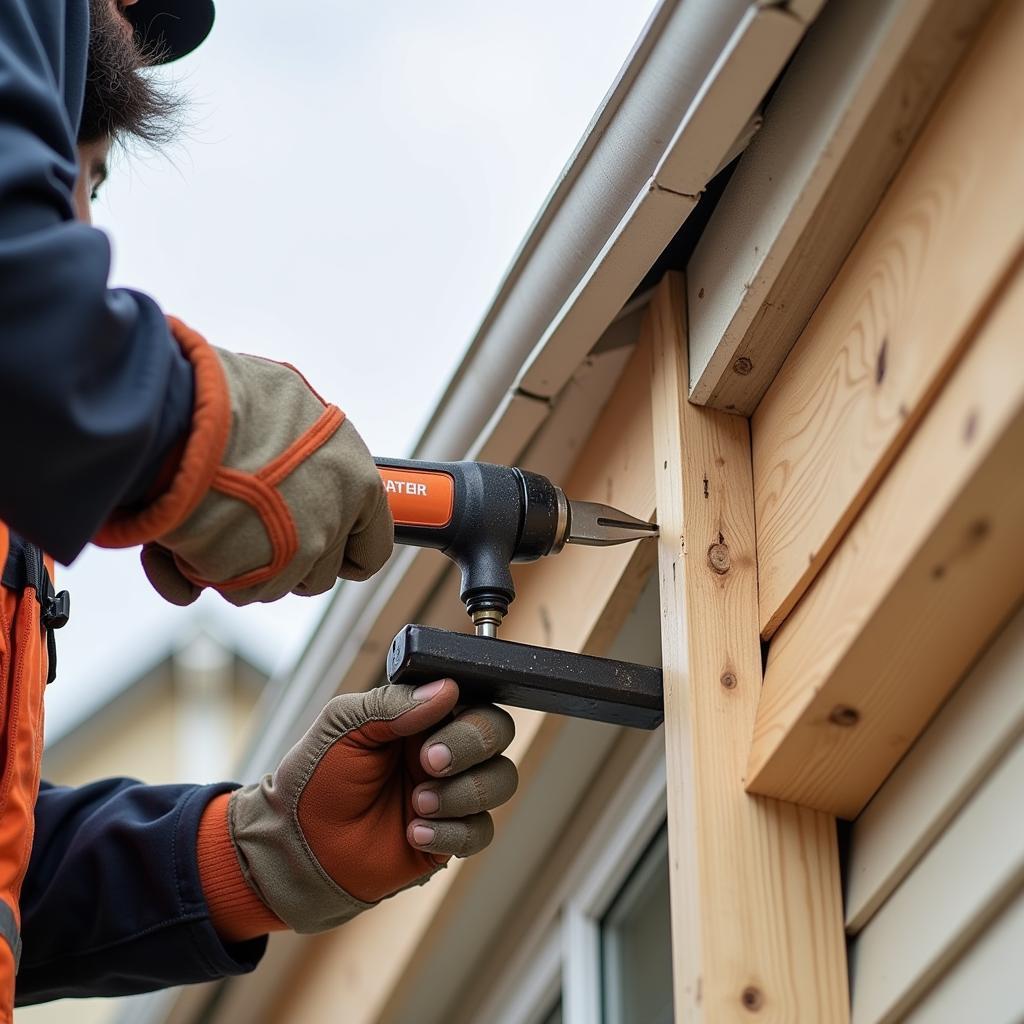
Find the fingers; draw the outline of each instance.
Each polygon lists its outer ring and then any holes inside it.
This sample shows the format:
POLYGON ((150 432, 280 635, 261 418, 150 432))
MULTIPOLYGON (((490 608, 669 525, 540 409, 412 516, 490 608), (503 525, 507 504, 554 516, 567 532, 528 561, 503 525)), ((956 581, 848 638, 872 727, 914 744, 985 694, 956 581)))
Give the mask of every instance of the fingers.
POLYGON ((373 511, 367 524, 361 529, 350 534, 346 543, 342 563, 336 574, 341 578, 353 581, 363 581, 375 574, 390 558, 394 544, 394 525, 392 515, 385 494, 380 491, 373 511))
POLYGON ((422 745, 420 758, 423 769, 433 776, 439 778, 451 776, 489 760, 506 749, 514 737, 514 721, 508 713, 492 704, 468 709, 428 738, 422 745))
POLYGON ((141 548, 140 558, 145 574, 153 587, 167 602, 180 606, 187 606, 194 602, 202 591, 179 572, 175 563, 173 553, 156 543, 148 543, 141 548))
POLYGON ((357 581, 365 580, 378 571, 390 557, 394 543, 394 524, 381 476, 365 443, 347 418, 335 434, 335 445, 339 453, 343 453, 348 470, 345 482, 347 501, 357 509, 349 529, 342 560, 337 572, 340 578, 357 581))
POLYGON ((463 818, 496 808, 509 800, 514 794, 518 784, 518 774, 514 764, 505 757, 496 757, 480 766, 447 780, 421 783, 412 793, 412 806, 415 812, 424 818, 463 818))
POLYGON ((494 827, 490 814, 481 813, 456 820, 433 820, 415 819, 408 825, 407 838, 412 846, 421 851, 435 854, 462 857, 467 857, 479 852, 488 846, 494 836, 494 827))

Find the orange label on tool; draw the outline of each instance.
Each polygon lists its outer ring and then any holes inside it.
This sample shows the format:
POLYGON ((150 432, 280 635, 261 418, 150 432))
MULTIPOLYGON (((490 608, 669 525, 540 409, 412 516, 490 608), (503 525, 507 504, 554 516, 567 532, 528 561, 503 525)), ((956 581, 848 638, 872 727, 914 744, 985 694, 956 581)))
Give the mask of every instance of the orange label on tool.
POLYGON ((454 481, 447 473, 416 471, 379 466, 390 508, 396 524, 440 528, 448 525, 452 518, 454 503, 454 481))

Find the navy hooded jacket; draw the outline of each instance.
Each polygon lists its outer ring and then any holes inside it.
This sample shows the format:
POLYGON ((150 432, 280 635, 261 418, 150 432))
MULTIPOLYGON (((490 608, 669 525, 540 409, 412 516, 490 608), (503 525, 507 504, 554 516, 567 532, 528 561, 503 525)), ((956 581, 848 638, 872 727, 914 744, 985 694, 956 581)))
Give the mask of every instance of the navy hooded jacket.
POLYGON ((134 291, 109 289, 110 247, 102 232, 75 221, 71 202, 76 173, 75 143, 83 99, 88 41, 88 0, 4 0, 0 5, 0 431, 5 460, 0 479, 0 519, 66 564, 76 556, 114 509, 139 498, 155 478, 162 460, 188 431, 193 399, 192 369, 170 336, 162 311, 152 299, 134 291))
MULTIPOLYGON (((1 0, 0 5, 0 429, 4 465, 0 478, 0 519, 65 562, 73 559, 114 509, 143 495, 164 457, 188 429, 193 397, 192 369, 173 343, 157 303, 140 293, 107 289, 111 253, 104 234, 74 220, 71 195, 76 174, 75 143, 84 90, 88 32, 88 0, 1 0)), ((36 836, 21 901, 23 953, 16 987, 20 1005, 66 996, 123 994, 250 971, 262 955, 265 939, 227 947, 214 932, 202 894, 195 851, 199 819, 210 798, 229 787, 149 786, 114 778, 76 789, 43 786, 36 806, 36 836)))

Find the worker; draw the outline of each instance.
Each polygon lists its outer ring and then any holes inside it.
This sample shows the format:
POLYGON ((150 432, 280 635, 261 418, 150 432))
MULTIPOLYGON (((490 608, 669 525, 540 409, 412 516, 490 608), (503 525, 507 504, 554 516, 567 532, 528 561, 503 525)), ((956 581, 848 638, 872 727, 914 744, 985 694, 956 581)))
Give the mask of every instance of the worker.
POLYGON ((13 1020, 13 1005, 69 996, 116 995, 241 973, 255 968, 271 930, 320 931, 342 923, 390 894, 425 881, 450 859, 483 849, 494 831, 488 812, 509 798, 517 785, 515 766, 501 754, 513 738, 512 718, 493 706, 456 711, 458 688, 452 679, 341 696, 332 700, 275 771, 256 784, 147 786, 129 779, 110 779, 75 788, 39 784, 44 686, 55 668, 53 633, 68 615, 68 598, 54 589, 54 558, 70 562, 88 541, 111 546, 142 545, 144 570, 157 591, 176 604, 189 603, 207 586, 237 604, 326 591, 338 577, 366 579, 391 553, 392 522, 374 464, 354 427, 288 366, 219 351, 140 293, 108 289, 109 249, 104 236, 87 225, 87 195, 101 177, 111 136, 135 134, 158 141, 174 105, 139 72, 148 60, 176 59, 199 44, 213 25, 211 0, 64 0, 54 4, 9 0, 0 6, 0 424, 4 431, 4 471, 0 479, 0 718, 5 754, 0 789, 0 1023, 13 1020))

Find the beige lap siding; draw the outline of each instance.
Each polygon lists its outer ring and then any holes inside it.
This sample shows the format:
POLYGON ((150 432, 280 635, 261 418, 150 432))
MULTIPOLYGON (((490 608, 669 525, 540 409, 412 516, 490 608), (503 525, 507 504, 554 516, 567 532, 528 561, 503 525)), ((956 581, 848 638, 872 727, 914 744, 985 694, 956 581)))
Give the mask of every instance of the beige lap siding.
POLYGON ((1024 992, 1019 977, 1021 942, 1024 926, 1024 817, 1021 813, 1021 795, 1024 791, 1024 608, 1013 617, 853 827, 845 881, 854 1024, 883 1024, 906 1019, 933 1022, 976 1020, 991 1024, 1012 1024, 1024 1018, 1024 992))

